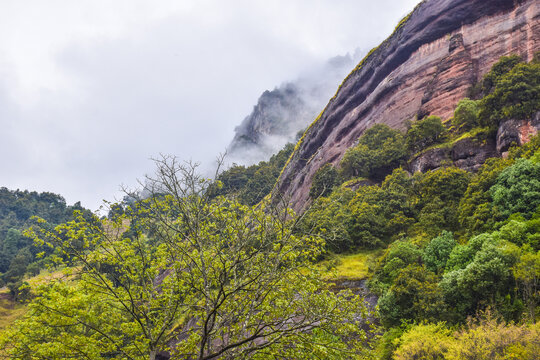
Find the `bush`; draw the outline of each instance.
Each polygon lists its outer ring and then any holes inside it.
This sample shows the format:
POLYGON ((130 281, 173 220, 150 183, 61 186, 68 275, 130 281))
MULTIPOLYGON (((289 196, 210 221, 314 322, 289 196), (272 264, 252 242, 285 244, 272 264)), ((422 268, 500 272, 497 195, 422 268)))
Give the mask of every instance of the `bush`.
POLYGON ((495 87, 501 78, 509 72, 518 64, 522 62, 521 58, 517 55, 512 55, 500 58, 498 62, 493 65, 489 73, 486 74, 482 82, 482 89, 484 94, 488 94, 493 91, 495 87))
POLYGON ((496 82, 494 91, 490 94, 486 96, 480 101, 479 120, 481 126, 497 127, 501 121, 507 119, 529 119, 536 112, 540 109, 540 64, 524 64, 522 63, 515 66, 511 71, 504 75, 496 82))
POLYGON ((413 152, 417 152, 430 146, 444 141, 447 135, 447 130, 442 123, 440 118, 436 116, 430 116, 412 124, 411 128, 407 131, 406 140, 408 149, 413 152))
POLYGON ((380 298, 378 302, 380 314, 382 324, 387 327, 399 325, 404 320, 416 320, 414 321, 428 320, 432 321, 444 317, 446 312, 442 293, 437 283, 437 277, 424 267, 413 264, 400 271, 393 284, 384 296, 380 298))
POLYGON ((332 164, 325 164, 315 173, 310 190, 310 196, 313 200, 321 196, 328 196, 331 192, 334 186, 336 186, 338 182, 338 173, 332 164))
POLYGON ((435 324, 424 324, 415 326, 402 335, 399 341, 399 347, 394 354, 394 359, 399 360, 428 359, 444 359, 447 352, 454 340, 451 336, 452 334, 451 330, 447 329, 444 323, 439 323, 435 324))
POLYGON ((443 231, 441 235, 431 240, 424 250, 423 259, 424 263, 429 270, 435 273, 441 273, 446 266, 447 261, 456 243, 451 232, 443 231))
POLYGON ((356 177, 364 177, 379 180, 383 179, 404 161, 407 156, 405 149, 405 140, 402 134, 398 131, 392 129, 386 125, 378 124, 370 128, 359 138, 358 145, 348 150, 345 154, 340 164, 342 174, 344 179, 350 179, 356 177))
POLYGON ((496 158, 488 159, 488 160, 472 178, 463 197, 460 201, 458 213, 459 213, 459 222, 462 228, 466 230, 468 234, 477 234, 484 231, 493 229, 494 224, 498 217, 498 215, 493 207, 491 195, 489 190, 495 183, 500 173, 513 162, 509 160, 496 158))
POLYGON ((502 171, 495 184, 490 190, 494 203, 505 217, 515 213, 521 213, 528 219, 540 205, 540 164, 524 159, 518 159, 515 164, 502 171))
POLYGON ((461 130, 469 130, 475 127, 479 126, 478 118, 478 114, 479 110, 477 101, 472 100, 465 98, 459 102, 456 109, 454 113, 454 117, 452 121, 452 125, 457 128, 461 130))
POLYGON ((459 203, 468 186, 470 175, 467 171, 452 167, 431 171, 423 175, 418 185, 418 191, 421 195, 419 205, 421 208, 416 226, 417 230, 426 234, 431 237, 437 236, 442 230, 455 231, 459 229, 458 214, 458 209, 459 203))
POLYGON ((511 359, 530 360, 537 359, 540 352, 540 345, 537 340, 540 335, 540 324, 527 325, 503 324, 488 313, 484 318, 474 321, 470 319, 467 325, 458 331, 454 332, 447 328, 444 323, 416 325, 403 334, 399 340, 399 346, 394 353, 394 359, 402 360, 429 359, 464 360, 483 359, 503 360, 511 359))

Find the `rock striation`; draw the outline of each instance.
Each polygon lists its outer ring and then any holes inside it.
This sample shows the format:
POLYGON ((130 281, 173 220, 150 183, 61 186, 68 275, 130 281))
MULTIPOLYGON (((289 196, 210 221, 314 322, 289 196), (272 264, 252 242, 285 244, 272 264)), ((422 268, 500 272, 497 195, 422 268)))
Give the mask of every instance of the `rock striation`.
MULTIPOLYGON (((383 123, 397 129, 404 129, 405 121, 428 115, 437 115, 444 119, 451 117, 458 101, 466 96, 469 88, 482 77, 501 56, 517 54, 527 61, 532 60, 534 53, 540 50, 540 2, 535 0, 427 0, 419 4, 413 12, 401 23, 390 37, 368 55, 345 80, 319 117, 305 133, 279 179, 276 189, 289 198, 295 211, 303 211, 309 200, 309 190, 314 173, 326 163, 338 164, 346 150, 355 144, 359 136, 369 127, 377 123, 383 123)), ((484 144, 483 155, 468 155, 462 150, 471 145, 457 144, 449 152, 436 150, 431 159, 426 155, 414 165, 414 169, 427 169, 438 166, 436 159, 443 156, 466 168, 474 168, 495 148, 495 144, 484 144)), ((504 128, 496 147, 503 152, 515 129, 530 126, 522 123, 504 128)))

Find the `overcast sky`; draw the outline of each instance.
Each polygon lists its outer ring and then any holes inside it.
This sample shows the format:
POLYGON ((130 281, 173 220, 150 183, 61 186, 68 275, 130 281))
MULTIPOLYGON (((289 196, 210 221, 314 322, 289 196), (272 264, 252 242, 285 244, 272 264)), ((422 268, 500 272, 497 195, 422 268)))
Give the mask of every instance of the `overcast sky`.
POLYGON ((418 0, 151 0, 34 0, 0 0, 0 150, 1 154, 0 186, 59 193, 71 204, 79 200, 92 210, 97 209, 103 199, 112 200, 119 197, 119 185, 133 186, 136 180, 154 169, 150 158, 163 153, 210 163, 231 141, 234 129, 250 111, 261 93, 298 76, 331 57, 374 46, 390 34, 399 20, 414 7, 418 0))

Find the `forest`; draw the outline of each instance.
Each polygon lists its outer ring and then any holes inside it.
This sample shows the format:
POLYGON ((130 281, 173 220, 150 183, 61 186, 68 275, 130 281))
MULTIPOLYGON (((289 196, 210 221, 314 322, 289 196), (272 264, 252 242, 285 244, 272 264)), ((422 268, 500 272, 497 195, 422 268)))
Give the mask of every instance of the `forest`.
POLYGON ((13 299, 25 305, 20 317, 0 330, 0 356, 16 359, 169 359, 536 359, 540 353, 539 305, 540 301, 540 135, 520 147, 512 147, 506 156, 488 159, 475 173, 461 169, 449 161, 426 173, 407 171, 411 160, 432 149, 447 148, 464 139, 481 144, 494 139, 500 124, 507 119, 531 119, 540 109, 540 58, 526 64, 518 56, 503 57, 457 106, 453 118, 444 122, 436 115, 410 121, 404 133, 379 123, 366 130, 337 166, 327 164, 317 171, 310 192, 311 206, 304 214, 294 214, 274 185, 293 150, 291 143, 268 161, 247 167, 235 165, 211 180, 200 175, 197 165, 166 155, 156 161, 156 172, 145 180, 144 196, 129 195, 133 201, 111 205, 109 216, 100 218, 77 205, 68 206, 60 195, 0 189, 0 274, 13 299), (361 255, 368 275, 350 279, 367 280, 368 291, 379 299, 373 308, 350 289, 336 287, 340 266, 350 255, 361 255))

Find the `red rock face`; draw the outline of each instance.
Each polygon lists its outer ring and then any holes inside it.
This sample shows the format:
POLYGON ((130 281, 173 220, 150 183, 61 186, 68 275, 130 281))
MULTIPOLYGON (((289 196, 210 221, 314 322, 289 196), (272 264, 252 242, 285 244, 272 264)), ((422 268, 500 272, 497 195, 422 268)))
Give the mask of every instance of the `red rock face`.
POLYGON ((291 199, 291 204, 296 211, 303 211, 309 200, 309 190, 314 173, 326 163, 338 164, 347 149, 355 144, 359 136, 368 128, 377 123, 383 123, 397 129, 404 129, 404 121, 427 115, 436 115, 446 119, 451 117, 458 102, 465 97, 469 88, 486 73, 500 57, 516 53, 529 62, 540 48, 540 2, 536 0, 517 1, 511 0, 428 0, 421 3, 402 26, 347 77, 334 98, 330 101, 317 122, 309 128, 279 180, 277 190, 291 199))

